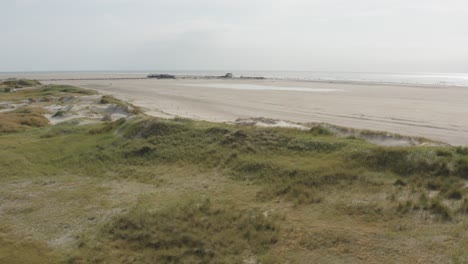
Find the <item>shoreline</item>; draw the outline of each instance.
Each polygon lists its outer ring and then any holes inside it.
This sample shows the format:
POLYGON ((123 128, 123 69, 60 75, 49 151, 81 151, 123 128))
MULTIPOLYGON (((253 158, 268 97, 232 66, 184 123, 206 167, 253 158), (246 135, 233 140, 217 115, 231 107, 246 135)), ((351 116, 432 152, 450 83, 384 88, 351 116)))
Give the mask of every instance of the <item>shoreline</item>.
POLYGON ((278 120, 285 120, 295 123, 326 123, 338 126, 364 130, 380 131, 412 137, 421 137, 457 146, 468 146, 468 121, 462 118, 468 109, 468 89, 448 86, 443 87, 345 83, 296 80, 292 81, 271 79, 209 78, 150 79, 137 76, 125 76, 118 78, 90 78, 90 76, 78 76, 81 78, 68 78, 65 74, 60 80, 55 76, 50 76, 49 81, 42 81, 46 84, 65 84, 94 90, 129 102, 141 108, 151 116, 177 116, 214 122, 234 122, 238 119, 263 118, 278 120))
MULTIPOLYGON (((277 81, 283 81, 303 83, 313 83, 348 84, 355 85, 378 86, 384 85, 387 86, 410 87, 435 88, 468 88, 468 85, 438 84, 403 82, 372 81, 370 80, 340 80, 318 79, 309 79, 301 78, 283 77, 283 78, 259 76, 238 76, 230 78, 227 78, 223 76, 211 75, 194 75, 174 74, 176 80, 254 80, 277 81)), ((90 81, 109 80, 107 81, 116 80, 141 80, 152 79, 157 80, 157 78, 150 78, 146 76, 131 77, 128 75, 141 75, 140 73, 136 74, 126 73, 114 73, 111 75, 124 75, 121 77, 61 77, 63 78, 35 77, 42 75, 51 75, 51 73, 0 73, 0 80, 5 80, 9 78, 23 78, 34 79, 40 81, 90 81), (1 77, 6 76, 5 79, 1 77)), ((52 73, 52 75, 73 75, 80 74, 82 73, 70 72, 65 72, 63 73, 52 73)), ((85 72, 82 74, 91 75, 107 75, 100 73, 91 73, 85 72)))
POLYGON ((144 109, 148 114, 156 116, 166 115, 216 122, 233 122, 237 119, 254 118, 259 117, 290 121, 296 123, 327 123, 339 126, 367 130, 382 131, 414 137, 422 137, 452 145, 468 146, 468 121, 460 118, 467 110, 468 89, 453 87, 435 88, 408 86, 347 84, 332 83, 264 80, 210 79, 177 79, 173 80, 133 79, 124 80, 82 80, 45 82, 51 84, 62 83, 95 90, 104 94, 113 95, 144 109), (319 91, 315 92, 302 91, 266 90, 248 89, 252 86, 263 86, 275 88, 304 88, 319 91), (222 85, 231 86, 242 86, 241 89, 215 88, 222 85), (319 92, 331 88, 334 92, 319 92))

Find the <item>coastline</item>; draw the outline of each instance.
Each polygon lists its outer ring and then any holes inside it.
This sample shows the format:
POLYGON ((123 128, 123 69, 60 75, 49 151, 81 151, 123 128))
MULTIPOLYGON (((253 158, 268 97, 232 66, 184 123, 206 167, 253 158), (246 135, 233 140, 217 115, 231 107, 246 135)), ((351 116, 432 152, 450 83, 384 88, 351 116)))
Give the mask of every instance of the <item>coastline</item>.
MULTIPOLYGON (((468 84, 464 85, 427 83, 407 82, 398 82, 369 80, 321 79, 322 78, 314 79, 287 77, 244 76, 237 76, 230 78, 226 78, 220 75, 206 75, 184 74, 174 74, 175 79, 184 80, 255 80, 278 81, 282 81, 312 83, 348 84, 355 85, 380 86, 383 85, 388 86, 411 87, 436 88, 468 88, 468 84)), ((0 80, 10 78, 21 78, 34 79, 40 81, 71 81, 116 80, 138 80, 149 79, 146 74, 138 73, 111 73, 107 74, 103 73, 81 72, 59 72, 53 73, 43 72, 30 72, 18 73, 0 72, 0 80)))
POLYGON ((333 83, 286 81, 264 80, 201 80, 187 79, 165 80, 139 79, 137 80, 85 80, 46 82, 52 84, 60 82, 98 91, 130 102, 145 110, 148 114, 156 116, 175 116, 215 122, 233 122, 239 118, 251 118, 260 117, 290 121, 296 123, 327 123, 345 127, 394 133, 414 137, 422 137, 454 145, 468 146, 468 121, 461 118, 467 109, 468 89, 456 87, 450 88, 403 86, 369 85, 333 83), (274 90, 250 90, 243 87, 260 86, 315 89, 332 89, 341 91, 329 92, 282 91, 274 90), (242 85, 242 89, 214 88, 213 85, 242 85))
POLYGON ((390 85, 366 83, 298 80, 220 78, 180 77, 176 79, 150 79, 140 75, 125 75, 114 78, 92 75, 71 76, 63 74, 44 76, 49 78, 40 78, 36 75, 22 77, 40 79, 47 84, 67 84, 95 90, 102 93, 115 96, 140 107, 150 115, 162 117, 172 117, 177 116, 199 120, 233 123, 238 119, 263 118, 289 121, 295 123, 326 123, 338 126, 364 130, 380 131, 412 137, 422 137, 452 145, 468 146, 468 122, 461 117, 467 110, 468 88, 453 86, 390 85))

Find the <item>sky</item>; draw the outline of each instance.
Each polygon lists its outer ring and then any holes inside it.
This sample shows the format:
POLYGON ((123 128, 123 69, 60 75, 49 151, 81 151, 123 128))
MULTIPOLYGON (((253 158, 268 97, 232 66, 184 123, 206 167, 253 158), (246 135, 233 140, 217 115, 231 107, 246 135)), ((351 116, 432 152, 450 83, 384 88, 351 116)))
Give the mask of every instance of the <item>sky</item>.
POLYGON ((468 73, 468 1, 462 0, 238 0, 0 0, 0 72, 19 71, 38 71, 161 70, 281 70, 371 72, 441 72, 468 73))

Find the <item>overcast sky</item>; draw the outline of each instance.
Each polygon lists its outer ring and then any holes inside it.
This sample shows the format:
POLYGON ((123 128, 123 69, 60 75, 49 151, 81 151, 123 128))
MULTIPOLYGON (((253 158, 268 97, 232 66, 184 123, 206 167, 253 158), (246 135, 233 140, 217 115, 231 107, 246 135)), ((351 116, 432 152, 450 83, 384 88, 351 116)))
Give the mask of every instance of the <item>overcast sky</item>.
POLYGON ((327 71, 418 72, 455 72, 468 73, 468 0, 238 0, 0 0, 0 71, 103 70, 302 70, 327 71))

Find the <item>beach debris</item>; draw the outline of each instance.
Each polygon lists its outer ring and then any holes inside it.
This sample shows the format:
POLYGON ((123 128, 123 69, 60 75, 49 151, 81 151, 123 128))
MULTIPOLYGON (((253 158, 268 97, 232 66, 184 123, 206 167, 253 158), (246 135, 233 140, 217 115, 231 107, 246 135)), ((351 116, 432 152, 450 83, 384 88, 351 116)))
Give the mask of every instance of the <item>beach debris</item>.
POLYGON ((176 76, 175 75, 167 74, 150 74, 146 77, 148 78, 165 79, 176 79, 176 76))

